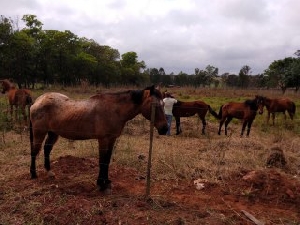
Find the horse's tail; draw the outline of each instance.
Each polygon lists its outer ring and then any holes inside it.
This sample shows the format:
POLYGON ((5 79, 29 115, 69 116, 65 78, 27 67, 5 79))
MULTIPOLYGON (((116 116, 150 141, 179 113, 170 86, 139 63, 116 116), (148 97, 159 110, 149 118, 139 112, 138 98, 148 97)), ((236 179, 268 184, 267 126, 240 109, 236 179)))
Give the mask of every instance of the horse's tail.
POLYGON ((209 104, 208 107, 210 114, 211 114, 217 119, 221 119, 220 115, 215 112, 210 106, 209 104))

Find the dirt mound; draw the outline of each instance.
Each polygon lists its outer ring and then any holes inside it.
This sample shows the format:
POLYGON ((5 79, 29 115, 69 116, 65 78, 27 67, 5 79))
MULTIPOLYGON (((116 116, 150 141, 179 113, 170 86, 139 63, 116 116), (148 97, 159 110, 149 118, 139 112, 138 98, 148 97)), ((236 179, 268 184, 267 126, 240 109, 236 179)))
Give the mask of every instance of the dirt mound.
POLYGON ((292 177, 288 176, 273 169, 265 169, 267 170, 252 171, 243 176, 240 182, 239 186, 244 185, 247 189, 247 194, 253 196, 256 201, 262 201, 270 203, 272 202, 275 204, 285 204, 289 203, 296 204, 300 205, 300 185, 299 181, 292 177))

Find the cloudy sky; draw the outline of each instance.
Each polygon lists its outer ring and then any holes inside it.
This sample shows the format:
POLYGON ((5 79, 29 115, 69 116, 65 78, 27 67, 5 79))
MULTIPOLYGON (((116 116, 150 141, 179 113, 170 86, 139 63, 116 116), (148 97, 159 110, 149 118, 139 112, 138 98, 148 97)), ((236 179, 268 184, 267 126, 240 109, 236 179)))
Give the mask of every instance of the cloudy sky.
POLYGON ((251 66, 252 74, 262 73, 273 61, 287 57, 295 57, 294 53, 300 48, 300 0, 294 0, 10 0, 6 1, 0 0, 0 14, 13 19, 20 18, 26 14, 36 15, 38 20, 44 24, 42 29, 69 30, 80 37, 84 37, 95 40, 99 45, 107 45, 118 50, 121 54, 131 51, 137 52, 139 62, 144 60, 148 68, 163 68, 167 74, 173 72, 177 75, 180 71, 193 75, 195 68, 205 69, 208 64, 218 68, 220 75, 226 72, 238 74, 243 65, 251 66))

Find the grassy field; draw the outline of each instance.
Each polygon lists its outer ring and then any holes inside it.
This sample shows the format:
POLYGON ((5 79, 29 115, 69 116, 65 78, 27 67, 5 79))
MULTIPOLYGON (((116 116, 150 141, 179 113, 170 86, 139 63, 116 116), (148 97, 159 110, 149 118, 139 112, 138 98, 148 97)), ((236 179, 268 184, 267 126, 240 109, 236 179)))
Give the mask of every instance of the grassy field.
MULTIPOLYGON (((170 147, 165 148, 165 143, 156 142, 157 148, 167 152, 161 156, 170 155, 174 157, 168 158, 158 159, 164 169, 164 173, 157 172, 163 176, 176 175, 178 171, 169 171, 165 168, 170 168, 173 163, 179 160, 175 158, 187 157, 180 161, 189 162, 189 166, 193 171, 195 166, 191 166, 199 163, 199 159, 208 158, 221 160, 220 157, 224 157, 229 158, 234 157, 233 161, 239 162, 236 166, 238 169, 240 163, 250 168, 264 165, 262 154, 267 155, 269 151, 263 152, 259 150, 267 150, 274 145, 279 146, 286 150, 288 154, 294 152, 296 155, 291 155, 291 160, 294 161, 297 154, 297 149, 293 149, 300 134, 300 93, 289 91, 283 96, 279 90, 240 90, 177 88, 168 90, 178 99, 184 101, 191 101, 200 100, 210 104, 213 109, 218 112, 221 105, 231 101, 242 102, 246 99, 252 99, 256 94, 271 97, 289 97, 295 102, 297 107, 295 119, 291 121, 288 116, 285 122, 282 114, 276 114, 276 126, 266 125, 266 108, 263 115, 257 115, 252 127, 250 138, 240 139, 241 122, 235 118, 229 125, 229 133, 228 137, 224 137, 224 126, 221 136, 217 135, 218 126, 218 122, 213 116, 208 113, 206 118, 208 122, 207 131, 207 135, 201 135, 201 121, 195 116, 186 118, 182 118, 182 126, 183 132, 179 137, 174 136, 175 132, 175 121, 173 121, 172 135, 173 141, 169 143, 170 147), (195 158, 193 154, 175 155, 172 148, 177 148, 181 145, 185 148, 195 149, 200 152, 209 153, 205 157, 195 158), (247 152, 247 148, 256 148, 260 151, 248 152, 252 156, 245 159, 248 162, 242 163, 243 155, 247 152), (239 145, 240 150, 236 151, 230 152, 230 146, 239 145), (188 137, 191 143, 185 144, 180 144, 188 137), (213 154, 218 154, 218 158, 210 152, 213 148, 213 154), (167 163, 166 160, 173 160, 167 163)), ((148 139, 141 141, 136 139, 135 132, 138 132, 135 127, 139 127, 141 134, 147 133, 149 129, 149 122, 139 116, 127 124, 122 135, 117 142, 116 149, 122 149, 117 156, 117 160, 129 164, 131 163, 130 157, 135 157, 132 153, 142 144, 147 151, 148 139)), ((1 146, 5 146, 11 141, 6 137, 8 133, 14 132, 20 135, 20 141, 27 138, 22 121, 11 123, 6 113, 7 107, 7 100, 3 94, 0 102, 1 112, 0 119, 2 138, 1 146)), ((80 87, 71 89, 57 88, 53 88, 50 90, 41 90, 33 91, 34 99, 46 91, 57 91, 65 94, 75 99, 81 99, 86 98, 98 92, 115 91, 122 89, 109 90, 102 88, 85 90, 80 87)), ((52 153, 54 158, 65 153, 59 151, 60 148, 65 149, 65 145, 71 145, 77 149, 89 149, 91 146, 93 150, 92 154, 98 155, 97 145, 96 141, 91 140, 86 143, 78 141, 73 143, 63 139, 55 147, 56 150, 52 153), (58 147, 61 143, 62 147, 58 147)), ((177 163, 176 167, 179 171, 187 169, 186 165, 181 166, 177 163)), ((77 155, 86 154, 86 150, 71 152, 77 155)), ((202 167, 206 167, 212 162, 205 160, 202 167)), ((298 164, 295 168, 291 168, 291 172, 296 173, 298 164)), ((137 166, 133 159, 132 166, 137 166)), ((204 177, 212 177, 210 173, 204 177)), ((191 174, 191 171, 187 171, 186 174, 191 174)), ((220 170, 217 167, 214 172, 220 170)), ((186 172, 180 172, 182 175, 186 172)))
MULTIPOLYGON (((266 111, 261 115, 257 115, 249 137, 240 138, 241 122, 234 119, 229 125, 229 136, 218 135, 218 121, 211 115, 207 114, 207 135, 201 135, 201 123, 196 116, 182 119, 183 134, 175 136, 175 124, 173 120, 172 135, 168 137, 158 135, 155 130, 153 147, 152 172, 153 182, 176 182, 171 186, 165 186, 163 190, 165 194, 174 187, 178 188, 180 181, 185 180, 191 181, 199 178, 214 183, 218 183, 224 192, 244 196, 253 197, 252 190, 229 185, 230 180, 234 181, 234 174, 240 174, 244 171, 261 170, 266 168, 266 162, 273 148, 279 148, 283 151, 287 164, 283 167, 277 169, 285 174, 299 180, 300 172, 300 94, 289 90, 284 96, 292 99, 296 104, 297 109, 295 118, 292 122, 288 117, 285 122, 281 114, 277 115, 275 126, 266 124, 266 111)), ((30 152, 28 132, 20 121, 11 123, 7 117, 7 100, 3 94, 0 100, 1 113, 0 118, 1 135, 0 144, 0 187, 0 203, 1 207, 0 218, 0 224, 60 224, 58 218, 47 220, 44 215, 47 210, 41 200, 29 201, 38 192, 46 200, 50 195, 56 202, 52 209, 58 210, 57 203, 62 207, 71 198, 76 200, 78 196, 67 194, 59 197, 59 201, 50 193, 54 186, 37 185, 21 188, 15 183, 19 181, 20 185, 32 185, 29 181, 29 164, 30 152), (38 213, 42 207, 44 212, 38 213)), ((133 168, 136 172, 138 177, 145 178, 147 164, 144 159, 148 157, 149 143, 149 131, 150 123, 140 115, 127 123, 122 134, 116 143, 112 160, 112 167, 133 168)), ((217 112, 222 104, 231 101, 241 102, 247 99, 252 99, 257 94, 271 97, 282 97, 280 90, 240 90, 179 88, 168 90, 178 99, 184 101, 201 100, 209 104, 217 112)), ((51 160, 54 166, 60 162, 62 156, 72 156, 80 158, 97 159, 98 155, 97 140, 77 141, 73 142, 65 139, 60 139, 55 146, 51 154, 51 160)), ((218 209, 211 206, 204 211, 211 216, 203 219, 207 221, 218 221, 210 224, 252 224, 239 222, 244 220, 231 209, 218 209), (211 212, 222 211, 225 217, 211 212)), ((290 210, 290 216, 279 215, 277 211, 270 211, 264 214, 262 209, 256 209, 261 210, 259 214, 267 224, 298 224, 300 212, 290 210)), ((109 91, 103 88, 93 88, 86 90, 80 87, 69 89, 55 87, 50 91, 58 91, 76 99, 82 99, 99 92, 109 91)), ((95 187, 95 176, 86 171, 84 175, 73 177, 78 187, 82 183, 87 186, 95 187)), ((184 223, 162 223, 149 211, 150 218, 146 224, 193 224, 188 216, 184 215, 184 223)), ((43 159, 42 154, 37 161, 38 173, 43 175, 43 159)), ((77 211, 70 206, 69 214, 62 214, 66 216, 76 217, 77 211)), ((100 204, 97 200, 86 197, 86 201, 92 202, 94 209, 100 204)), ((34 98, 50 90, 33 90, 34 98)), ((84 224, 91 218, 82 221, 78 218, 75 222, 79 224, 84 224)), ((193 217, 193 222, 203 222, 199 216, 193 217)), ((121 217, 128 217, 125 211, 116 213, 121 217)), ((193 215, 194 211, 186 209, 187 213, 193 215)), ((108 222, 99 224, 116 224, 108 222)), ((122 222, 118 224, 134 224, 122 222)), ((156 195, 156 191, 152 190, 153 194, 156 195)), ((165 216, 170 215, 164 211, 165 216)), ((271 206, 266 205, 266 210, 271 206)), ((87 217, 86 212, 81 212, 87 217)), ((299 192, 296 198, 300 198, 299 192)), ((112 181, 119 183, 116 179, 112 181)))

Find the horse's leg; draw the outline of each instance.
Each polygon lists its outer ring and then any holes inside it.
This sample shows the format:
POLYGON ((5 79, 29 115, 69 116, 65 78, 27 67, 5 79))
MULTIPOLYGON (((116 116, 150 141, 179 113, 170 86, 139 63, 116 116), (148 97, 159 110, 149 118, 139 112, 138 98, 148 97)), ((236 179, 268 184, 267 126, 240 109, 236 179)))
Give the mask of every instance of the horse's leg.
POLYGON ((106 190, 110 191, 111 187, 111 182, 108 178, 108 174, 110 161, 114 144, 115 143, 115 139, 109 140, 102 140, 98 139, 99 147, 99 175, 97 180, 97 184, 99 187, 101 192, 102 191, 106 191, 106 190))
POLYGON ((21 111, 23 118, 26 123, 27 119, 27 116, 25 111, 26 109, 25 110, 26 106, 27 105, 22 105, 21 107, 21 111))
POLYGON ((254 120, 250 120, 249 122, 248 120, 247 134, 245 135, 249 136, 251 128, 253 121, 254 120))
POLYGON ((221 129, 225 120, 225 119, 222 118, 220 121, 219 126, 218 135, 222 134, 221 133, 221 129))
POLYGON ((10 115, 12 122, 13 120, 13 107, 14 107, 11 103, 10 108, 10 115))
POLYGON ((207 124, 205 118, 201 118, 202 122, 202 135, 205 135, 205 131, 206 125, 207 124))
POLYGON ((275 125, 275 111, 274 113, 273 111, 272 116, 273 125, 275 125))
POLYGON ((18 121, 18 114, 19 108, 17 104, 15 106, 15 121, 18 121))
POLYGON ((180 117, 175 117, 176 125, 176 135, 178 135, 182 132, 180 124, 180 117))
POLYGON ((227 137, 227 127, 230 122, 233 118, 231 117, 227 117, 227 119, 225 121, 225 134, 227 137))
POLYGON ((288 111, 289 116, 292 121, 293 119, 293 117, 294 115, 292 111, 288 111))
POLYGON ((270 111, 268 111, 267 120, 267 124, 269 124, 270 116, 270 111))
POLYGON ((37 178, 36 169, 36 157, 40 151, 42 144, 46 134, 46 132, 39 132, 39 130, 34 130, 33 132, 31 125, 30 128, 30 134, 31 152, 31 164, 30 169, 31 177, 32 179, 37 178))
POLYGON ((58 135, 52 132, 48 132, 48 135, 44 145, 44 166, 47 171, 49 176, 54 177, 54 173, 51 173, 50 168, 50 153, 52 149, 54 144, 55 144, 58 139, 58 135))

